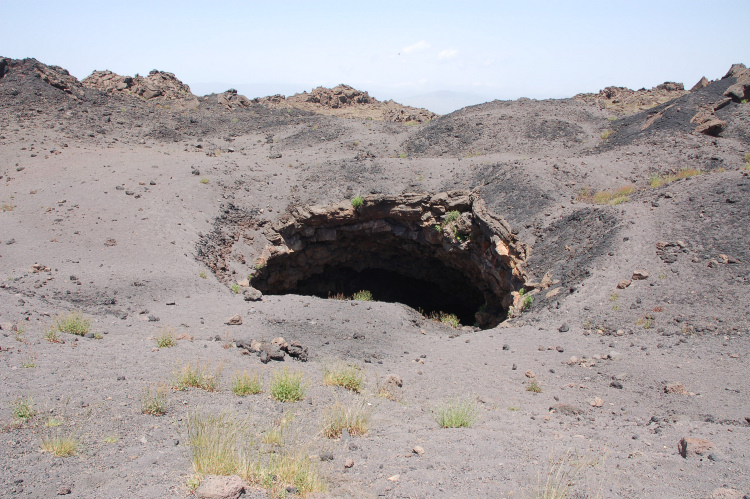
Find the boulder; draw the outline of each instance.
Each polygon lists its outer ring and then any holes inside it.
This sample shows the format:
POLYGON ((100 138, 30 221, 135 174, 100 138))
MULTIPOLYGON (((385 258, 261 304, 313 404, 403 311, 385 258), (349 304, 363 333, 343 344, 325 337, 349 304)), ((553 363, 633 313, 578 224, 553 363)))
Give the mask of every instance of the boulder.
POLYGON ((708 86, 710 82, 709 81, 704 75, 690 90, 690 92, 693 92, 699 90, 708 86))
POLYGON ((678 444, 678 453, 684 458, 707 455, 713 448, 713 443, 708 440, 700 438, 683 437, 678 444))
POLYGON ((245 301, 260 301, 263 296, 262 292, 252 287, 247 287, 243 293, 243 297, 245 301))

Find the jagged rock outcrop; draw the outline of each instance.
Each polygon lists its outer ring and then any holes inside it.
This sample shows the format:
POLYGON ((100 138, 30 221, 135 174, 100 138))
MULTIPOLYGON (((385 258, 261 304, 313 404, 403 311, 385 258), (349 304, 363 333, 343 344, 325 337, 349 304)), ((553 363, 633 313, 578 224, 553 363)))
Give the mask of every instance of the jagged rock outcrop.
POLYGON ((58 66, 44 64, 32 58, 20 60, 3 57, 0 57, 0 80, 13 71, 33 76, 40 79, 49 85, 66 93, 76 98, 83 97, 84 91, 81 83, 65 69, 58 66))
POLYGON ((138 74, 134 77, 122 76, 108 70, 103 71, 95 71, 89 76, 82 80, 81 84, 86 87, 96 89, 111 95, 131 95, 139 97, 145 100, 170 101, 182 101, 192 103, 197 107, 197 98, 191 92, 189 86, 183 83, 171 73, 156 70, 152 70, 147 77, 143 77, 138 74))
POLYGON ((610 86, 602 90, 597 94, 590 93, 578 94, 574 98, 597 106, 601 109, 609 110, 617 114, 626 115, 634 114, 687 94, 682 83, 666 82, 649 90, 645 89, 633 90, 623 87, 610 86))
POLYGON ((247 108, 253 106, 253 101, 252 101, 243 95, 239 94, 236 89, 230 89, 216 96, 219 104, 229 110, 240 108, 247 108))
POLYGON ((404 123, 409 122, 425 122, 439 116, 427 110, 401 105, 391 100, 387 101, 380 101, 371 96, 365 91, 361 91, 347 85, 342 84, 332 88, 318 87, 309 92, 299 93, 289 97, 277 95, 253 99, 254 103, 273 108, 294 108, 311 112, 350 118, 369 118, 379 120, 404 123))
POLYGON ((737 78, 737 82, 729 87, 727 89, 723 94, 736 102, 741 102, 744 100, 750 99, 750 69, 747 69, 744 64, 734 64, 726 75, 721 79, 732 78, 737 78))

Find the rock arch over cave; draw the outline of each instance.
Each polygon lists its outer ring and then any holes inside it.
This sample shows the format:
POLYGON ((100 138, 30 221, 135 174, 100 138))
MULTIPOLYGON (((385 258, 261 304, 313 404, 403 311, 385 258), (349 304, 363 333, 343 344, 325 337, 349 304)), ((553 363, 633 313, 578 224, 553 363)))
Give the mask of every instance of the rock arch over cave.
POLYGON ((526 279, 523 266, 527 256, 527 247, 518 242, 505 221, 488 210, 484 202, 474 193, 461 190, 434 194, 410 193, 392 197, 365 196, 363 205, 356 209, 348 199, 336 205, 296 207, 264 231, 269 243, 256 263, 251 285, 266 294, 349 295, 362 289, 371 291, 375 300, 400 302, 427 313, 439 311, 456 314, 463 324, 492 327, 503 319, 526 279))

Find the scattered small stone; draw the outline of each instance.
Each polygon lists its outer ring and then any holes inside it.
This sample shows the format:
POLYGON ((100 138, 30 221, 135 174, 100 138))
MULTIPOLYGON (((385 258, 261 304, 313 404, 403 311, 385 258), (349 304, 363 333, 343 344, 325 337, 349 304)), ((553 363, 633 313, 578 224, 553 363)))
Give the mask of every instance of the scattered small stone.
POLYGON ((147 316, 149 322, 156 322, 160 321, 160 318, 152 314, 151 314, 147 316))
POLYGON ((399 481, 400 477, 400 475, 396 474, 398 475, 394 475, 386 479, 393 482, 399 481))
POLYGON ((252 287, 247 287, 243 293, 243 297, 245 301, 260 301, 263 296, 262 292, 252 287))
POLYGON ((235 314, 226 321, 225 324, 230 325, 242 325, 243 321, 241 315, 237 314, 235 314))
POLYGON ((569 365, 574 365, 579 363, 579 358, 575 356, 572 356, 565 362, 569 365))
POLYGON ((630 286, 631 285, 631 281, 629 280, 621 280, 617 285, 616 287, 619 289, 624 289, 630 286))
POLYGON ((319 456, 320 460, 325 462, 326 461, 331 461, 335 458, 333 452, 329 451, 322 451, 319 456))
POLYGON ((593 407, 602 407, 604 403, 602 399, 600 397, 596 397, 588 402, 593 407))
POLYGON ((535 378, 535 374, 532 370, 528 370, 525 372, 525 376, 528 378, 535 378))
POLYGON ((610 351, 607 357, 609 360, 616 361, 620 360, 623 358, 623 354, 619 352, 615 351, 610 351))
POLYGON ((713 449, 713 443, 708 440, 700 438, 683 437, 678 444, 678 452, 684 459, 693 456, 701 456, 709 453, 709 451, 713 449))
POLYGON ((512 370, 515 370, 513 371, 517 370, 517 365, 518 364, 514 363, 512 365, 512 370))
POLYGON ((685 389, 682 383, 674 382, 668 382, 664 387, 664 392, 668 394, 688 395, 688 393, 685 389))
POLYGON ((556 351, 560 353, 564 353, 564 348, 561 346, 557 346, 556 349, 556 351))
POLYGON ((354 460, 350 458, 349 458, 345 461, 344 466, 344 468, 352 468, 354 465, 354 460))
POLYGON ((558 329, 559 332, 567 332, 569 331, 569 327, 567 323, 563 323, 558 329))
POLYGON ((86 338, 92 339, 95 338, 95 334, 93 332, 89 332, 84 335, 85 339, 86 338))
POLYGON ((57 495, 68 495, 72 493, 72 490, 70 486, 66 485, 61 485, 58 489, 57 491, 57 495))
POLYGON ((421 456, 423 455, 425 451, 424 450, 421 446, 417 445, 415 446, 414 446, 412 450, 415 455, 421 456))
POLYGON ((510 349, 509 343, 508 345, 507 343, 503 345, 502 350, 506 351, 510 349))
POLYGON ((736 489, 730 488, 717 488, 712 491, 707 497, 707 499, 746 499, 750 497, 750 494, 747 495, 740 491, 736 489))
POLYGON ((394 385, 398 387, 402 387, 403 383, 403 381, 401 377, 397 375, 393 374, 390 374, 386 380, 386 384, 394 385))
POLYGON ((567 404, 556 404, 550 408, 551 413, 553 411, 560 414, 571 416, 576 416, 583 413, 584 410, 575 406, 567 404))
POLYGON ((612 381, 609 386, 617 389, 623 389, 623 386, 621 382, 617 381, 612 381))
POLYGON ((635 270, 632 275, 632 280, 644 280, 648 278, 649 277, 649 273, 643 270, 635 270))
POLYGON ((227 476, 221 476, 207 475, 203 480, 195 493, 198 499, 238 499, 245 491, 245 485, 241 478, 235 475, 227 476))

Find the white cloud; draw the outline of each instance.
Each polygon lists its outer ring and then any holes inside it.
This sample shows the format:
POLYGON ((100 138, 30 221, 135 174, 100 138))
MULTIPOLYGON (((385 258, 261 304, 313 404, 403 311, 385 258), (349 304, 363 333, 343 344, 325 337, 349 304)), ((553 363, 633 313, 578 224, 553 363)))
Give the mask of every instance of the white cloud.
POLYGON ((443 59, 449 59, 454 57, 458 54, 458 50, 454 49, 445 49, 438 54, 438 58, 442 60, 443 59))
POLYGON ((402 52, 407 54, 424 50, 430 47, 429 43, 423 40, 421 40, 416 43, 412 45, 402 48, 402 52))

